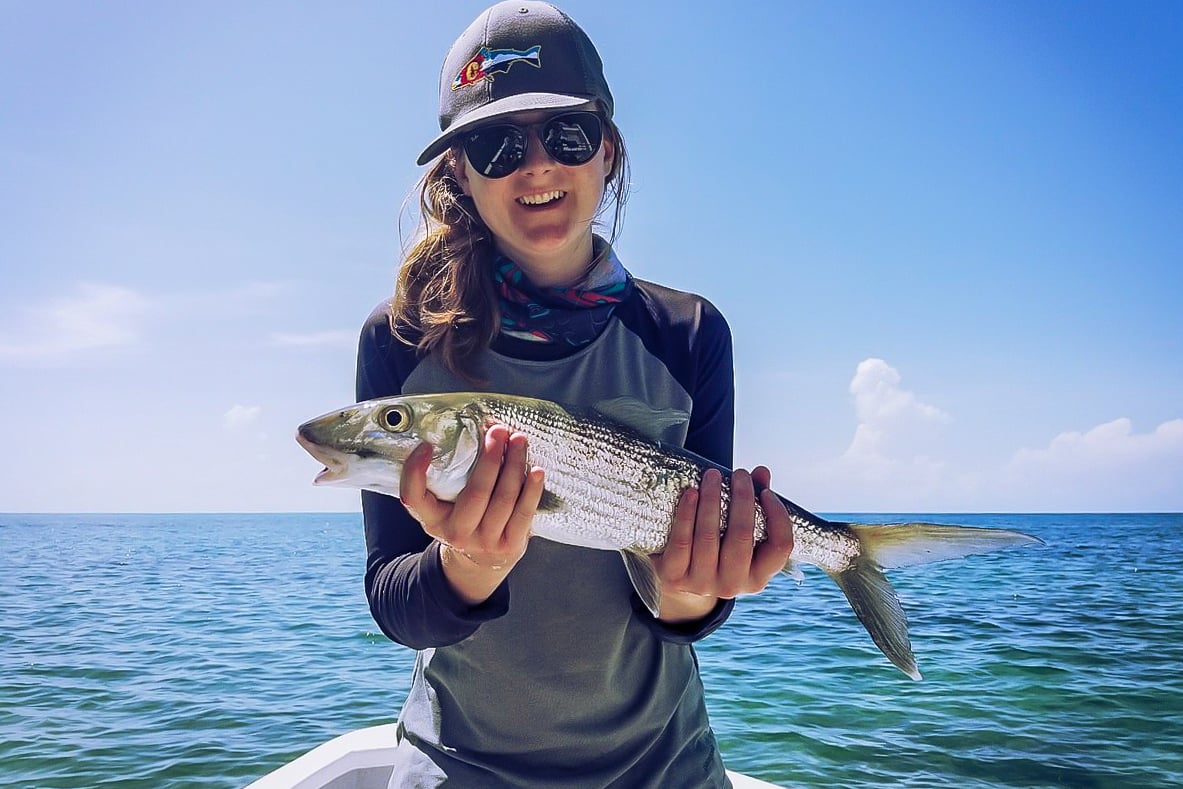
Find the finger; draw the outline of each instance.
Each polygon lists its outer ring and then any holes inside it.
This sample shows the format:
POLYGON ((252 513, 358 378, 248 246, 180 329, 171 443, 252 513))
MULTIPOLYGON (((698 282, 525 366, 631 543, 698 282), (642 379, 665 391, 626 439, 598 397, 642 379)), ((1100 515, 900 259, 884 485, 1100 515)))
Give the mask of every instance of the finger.
POLYGON ((468 533, 474 531, 480 524, 488 505, 495 485, 499 477, 509 432, 505 426, 495 425, 487 430, 483 439, 482 447, 468 480, 463 489, 457 497, 452 519, 468 533))
POLYGON ((694 525, 699 497, 698 490, 689 487, 680 494, 675 510, 673 521, 664 551, 656 561, 660 575, 664 581, 676 581, 685 577, 689 571, 694 535, 694 525))
POLYGON ((532 467, 527 474, 516 504, 505 528, 504 538, 507 548, 512 549, 523 548, 531 533, 532 523, 541 499, 545 484, 545 476, 542 468, 532 467))
POLYGON ((436 524, 446 519, 451 505, 446 502, 441 502, 427 490, 427 471, 431 461, 433 449, 430 443, 423 442, 416 447, 404 462, 400 475, 399 490, 400 500, 412 515, 423 524, 436 524))
POLYGON ((527 449, 527 440, 525 434, 515 433, 508 437, 500 470, 486 509, 482 516, 478 531, 486 547, 494 550, 502 540, 507 523, 517 505, 525 482, 527 449))
POLYGON ((745 591, 748 581, 753 557, 755 516, 755 496, 752 478, 747 471, 740 469, 732 473, 730 484, 730 501, 728 510, 727 529, 722 539, 720 554, 717 587, 718 596, 732 598, 745 591))
POLYGON ((757 466, 752 470, 751 475, 756 492, 758 493, 771 487, 771 471, 765 466, 757 466))
POLYGON ((760 502, 765 514, 767 539, 755 551, 753 556, 750 575, 756 591, 763 588, 774 574, 784 569, 794 546, 792 523, 788 513, 779 497, 768 488, 760 493, 760 502))
POLYGON ((700 485, 700 494, 696 512, 693 543, 689 574, 693 578, 700 582, 713 581, 717 573, 719 554, 722 476, 718 470, 710 469, 704 473, 700 485))

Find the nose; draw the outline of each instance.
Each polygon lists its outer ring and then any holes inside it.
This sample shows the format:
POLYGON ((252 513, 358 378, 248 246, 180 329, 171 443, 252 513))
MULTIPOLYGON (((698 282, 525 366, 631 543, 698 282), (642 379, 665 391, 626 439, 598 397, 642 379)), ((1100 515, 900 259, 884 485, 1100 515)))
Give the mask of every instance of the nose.
POLYGON ((521 168, 523 172, 530 174, 542 174, 550 171, 555 167, 556 163, 550 155, 542 143, 541 136, 542 130, 539 126, 535 126, 530 129, 526 147, 525 156, 521 168))

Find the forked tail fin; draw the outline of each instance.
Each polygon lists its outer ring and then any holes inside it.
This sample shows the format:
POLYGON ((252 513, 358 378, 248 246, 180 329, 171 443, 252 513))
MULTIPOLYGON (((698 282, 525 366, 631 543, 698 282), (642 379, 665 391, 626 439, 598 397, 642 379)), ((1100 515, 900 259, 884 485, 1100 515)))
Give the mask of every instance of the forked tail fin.
POLYGON ((1039 539, 1011 530, 954 526, 923 523, 877 525, 845 524, 859 539, 861 553, 847 570, 829 574, 846 596, 852 608, 874 642, 891 662, 914 680, 921 679, 911 647, 906 618, 894 589, 883 573, 883 569, 910 566, 990 552, 1013 546, 1043 543, 1039 539))

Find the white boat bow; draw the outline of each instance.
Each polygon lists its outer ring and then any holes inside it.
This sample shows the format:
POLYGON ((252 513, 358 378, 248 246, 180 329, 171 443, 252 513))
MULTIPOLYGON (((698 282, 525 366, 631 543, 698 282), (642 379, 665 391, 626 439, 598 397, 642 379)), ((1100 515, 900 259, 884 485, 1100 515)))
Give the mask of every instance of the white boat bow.
MULTIPOLYGON (((326 742, 250 784, 246 789, 386 789, 390 777, 395 747, 395 723, 355 730, 326 742)), ((776 785, 728 770, 728 775, 735 789, 780 789, 776 785)))

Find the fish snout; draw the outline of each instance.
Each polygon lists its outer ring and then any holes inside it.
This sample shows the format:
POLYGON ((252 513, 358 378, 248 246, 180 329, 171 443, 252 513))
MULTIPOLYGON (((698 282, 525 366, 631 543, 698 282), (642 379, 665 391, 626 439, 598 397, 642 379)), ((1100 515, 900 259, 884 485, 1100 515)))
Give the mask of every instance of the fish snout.
POLYGON ((346 454, 317 443, 316 436, 315 422, 309 422, 299 427, 296 436, 297 443, 315 459, 325 465, 314 479, 313 484, 330 484, 347 476, 349 469, 349 458, 346 454))

